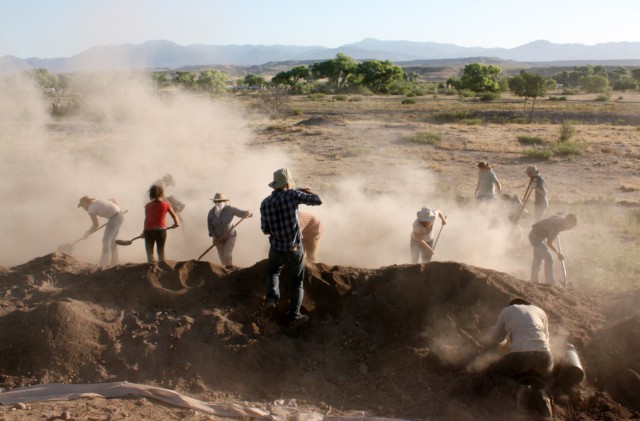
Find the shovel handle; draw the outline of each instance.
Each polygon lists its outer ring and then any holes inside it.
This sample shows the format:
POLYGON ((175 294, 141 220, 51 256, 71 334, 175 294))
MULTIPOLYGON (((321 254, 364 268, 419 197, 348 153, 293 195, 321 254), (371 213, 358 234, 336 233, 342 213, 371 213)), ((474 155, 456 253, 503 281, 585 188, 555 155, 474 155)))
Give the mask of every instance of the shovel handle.
POLYGON ((516 225, 525 209, 528 200, 531 193, 531 187, 534 180, 530 179, 524 195, 523 197, 523 201, 522 206, 519 212, 515 218, 513 222, 514 225, 516 225))
POLYGON ((216 241, 210 246, 198 257, 197 261, 200 261, 203 256, 205 255, 212 249, 231 232, 232 232, 234 228, 238 226, 241 222, 247 218, 248 217, 243 217, 236 223, 229 228, 223 235, 216 239, 216 241))

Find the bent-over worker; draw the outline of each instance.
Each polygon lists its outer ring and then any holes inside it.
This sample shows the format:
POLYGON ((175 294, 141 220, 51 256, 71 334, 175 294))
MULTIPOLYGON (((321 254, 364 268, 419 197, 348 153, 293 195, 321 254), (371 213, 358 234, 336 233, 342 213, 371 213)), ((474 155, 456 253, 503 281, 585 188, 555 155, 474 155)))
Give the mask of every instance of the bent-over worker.
POLYGON ((99 226, 98 217, 100 217, 108 219, 102 241, 102 252, 99 264, 103 266, 118 264, 118 253, 115 241, 121 226, 124 220, 124 215, 117 203, 117 199, 96 199, 90 196, 83 196, 79 201, 78 206, 86 210, 89 215, 93 225, 86 231, 83 237, 85 239, 98 230, 99 226))

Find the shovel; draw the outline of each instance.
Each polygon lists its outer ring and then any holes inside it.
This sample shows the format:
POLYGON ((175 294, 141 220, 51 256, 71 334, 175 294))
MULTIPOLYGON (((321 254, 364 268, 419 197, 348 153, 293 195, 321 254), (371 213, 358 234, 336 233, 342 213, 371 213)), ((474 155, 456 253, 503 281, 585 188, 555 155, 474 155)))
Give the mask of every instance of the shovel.
POLYGON ((534 179, 530 179, 528 186, 523 197, 523 201, 522 206, 519 212, 515 218, 514 217, 513 224, 515 225, 517 224, 522 214, 525 209, 526 205, 532 190, 531 189, 532 184, 534 179))
MULTIPOLYGON (((73 246, 77 243, 85 239, 85 237, 83 236, 77 240, 72 243, 63 245, 58 247, 58 251, 62 253, 69 254, 71 254, 73 250, 73 246)), ((105 227, 108 223, 107 221, 106 223, 105 223, 98 227, 94 233, 100 230, 105 227)), ((128 212, 128 210, 124 210, 123 214, 128 212)))
POLYGON ((567 275, 566 266, 564 261, 564 257, 561 246, 559 234, 556 238, 558 247, 558 250, 563 257, 560 261, 561 261, 561 264, 563 272, 563 277, 564 281, 563 283, 563 287, 570 287, 567 280, 567 275))
POLYGON ((247 218, 245 217, 241 218, 238 222, 233 225, 220 237, 198 257, 197 261, 200 261, 203 256, 205 255, 212 249, 222 240, 227 237, 228 234, 244 220, 247 218))
MULTIPOLYGON (((67 254, 71 254, 73 250, 73 246, 77 243, 85 239, 86 238, 82 237, 72 243, 59 246, 58 249, 59 252, 67 254)), ((105 223, 100 226, 99 226, 95 232, 96 232, 100 230, 104 227, 105 227, 107 223, 105 223)))
MULTIPOLYGON (((440 237, 440 235, 443 229, 444 225, 442 224, 441 224, 439 231, 433 246, 432 249, 434 252, 436 247, 436 246, 440 237)), ((446 217, 445 215, 445 219, 446 221, 446 217)))
MULTIPOLYGON (((143 233, 135 237, 130 240, 121 240, 119 239, 114 242, 118 245, 125 246, 131 245, 135 240, 145 237, 144 236, 144 231, 143 233)), ((174 226, 168 227, 167 230, 176 228, 175 224, 174 226)))

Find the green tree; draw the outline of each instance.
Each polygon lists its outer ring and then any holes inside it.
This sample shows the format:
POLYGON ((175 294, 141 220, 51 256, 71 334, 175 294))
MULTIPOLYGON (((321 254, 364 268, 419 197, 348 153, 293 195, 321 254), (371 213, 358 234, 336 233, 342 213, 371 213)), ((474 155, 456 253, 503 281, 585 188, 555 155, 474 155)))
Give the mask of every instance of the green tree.
POLYGON ((403 71, 401 67, 394 65, 388 60, 383 61, 377 60, 370 60, 358 64, 355 74, 359 77, 360 83, 368 88, 373 92, 382 93, 388 92, 389 86, 394 81, 403 81, 403 71))
POLYGON ((460 85, 457 89, 467 89, 476 92, 500 92, 499 76, 502 70, 499 67, 491 65, 486 66, 478 63, 472 63, 474 64, 469 64, 464 67, 463 74, 460 79, 460 85))
POLYGON ((153 72, 152 75, 152 80, 154 81, 157 90, 160 90, 170 85, 170 80, 167 74, 163 72, 153 72))
POLYGON ((248 86, 256 86, 261 87, 265 85, 266 85, 266 81, 264 77, 262 76, 258 76, 251 74, 247 74, 243 79, 244 84, 248 86))
POLYGON ((292 87, 296 87, 301 80, 309 80, 311 74, 309 68, 305 66, 297 66, 287 71, 279 72, 272 78, 271 82, 274 86, 283 85, 287 85, 292 87))
POLYGON ((631 75, 635 81, 637 81, 640 85, 640 68, 633 68, 635 69, 631 70, 631 75))
POLYGON ((530 123, 532 119, 536 98, 546 95, 547 87, 547 81, 545 77, 539 74, 531 73, 522 70, 519 75, 512 77, 509 81, 509 88, 512 93, 517 96, 524 97, 524 103, 523 114, 528 123, 530 123), (528 115, 527 112, 527 101, 532 98, 531 106, 528 115))
POLYGON ((329 87, 338 90, 344 88, 349 80, 357 70, 357 63, 351 58, 343 54, 337 54, 335 59, 315 63, 310 66, 310 70, 313 77, 317 79, 327 79, 329 87))
POLYGON ((588 76, 582 76, 579 80, 580 88, 585 91, 589 93, 603 93, 607 91, 609 84, 608 78, 606 76, 594 75, 588 76))
POLYGON ((35 79, 41 88, 45 89, 49 88, 54 90, 58 88, 59 80, 58 75, 50 73, 47 69, 43 68, 38 68, 33 71, 33 76, 34 74, 35 79))
POLYGON ((609 83, 613 90, 619 91, 634 90, 637 88, 637 83, 632 76, 631 72, 628 68, 620 66, 614 69, 610 72, 608 74, 609 83))
POLYGON ((199 90, 213 94, 226 92, 227 81, 227 77, 219 70, 207 69, 199 73, 197 80, 197 86, 199 90))
POLYGON ((179 87, 185 89, 194 90, 196 87, 197 76, 193 73, 188 71, 177 71, 175 76, 173 80, 179 87))

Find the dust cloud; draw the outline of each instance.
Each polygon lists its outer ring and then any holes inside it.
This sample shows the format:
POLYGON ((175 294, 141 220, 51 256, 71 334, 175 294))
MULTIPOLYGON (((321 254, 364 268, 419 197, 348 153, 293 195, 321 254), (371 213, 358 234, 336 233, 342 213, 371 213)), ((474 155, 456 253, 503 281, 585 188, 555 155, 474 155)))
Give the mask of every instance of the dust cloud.
MULTIPOLYGON (((259 208, 261 200, 272 192, 268 185, 275 169, 292 166, 292 157, 275 147, 257 149, 248 145, 253 136, 251 125, 260 123, 265 117, 252 114, 226 98, 214 100, 207 96, 178 93, 161 98, 150 85, 148 75, 121 74, 77 77, 73 90, 83 94, 77 100, 82 111, 77 117, 53 121, 48 112, 49 102, 25 79, 5 90, 1 104, 2 168, 0 173, 7 182, 0 187, 5 206, 2 230, 5 239, 0 247, 0 265, 13 265, 56 250, 79 239, 91 223, 85 211, 76 207, 79 198, 85 194, 100 198, 117 198, 122 209, 128 210, 119 238, 132 239, 141 233, 148 186, 166 173, 172 174, 177 184, 166 192, 186 203, 182 229, 169 232, 166 253, 170 260, 196 259, 210 244, 205 220, 216 192, 225 193, 233 206, 254 212, 254 216, 239 225, 233 264, 246 267, 267 257, 268 241, 259 229, 259 208)), ((521 256, 510 256, 513 240, 526 241, 526 234, 515 232, 502 211, 474 211, 437 192, 438 176, 426 170, 397 165, 389 168, 374 168, 365 176, 342 175, 335 178, 331 191, 316 191, 324 200, 323 206, 307 208, 322 220, 326 231, 320 245, 320 262, 370 268, 410 262, 409 241, 412 224, 421 206, 439 209, 447 216, 448 224, 440 230, 439 222, 434 228, 436 236, 440 231, 434 260, 451 260, 509 272, 524 272, 521 256), (487 214, 496 215, 497 224, 487 214)), ((73 246, 73 256, 89 262, 98 262, 101 246, 101 232, 73 246)), ((142 239, 119 249, 121 263, 146 261, 142 239)), ((219 263, 216 251, 212 250, 204 259, 219 263)))
MULTIPOLYGON (((177 185, 167 190, 188 205, 183 213, 184 229, 170 232, 166 250, 168 258, 174 260, 195 258, 210 245, 206 224, 206 218, 214 192, 224 192, 235 206, 258 213, 260 200, 270 192, 268 185, 274 170, 288 164, 287 157, 276 150, 250 154, 245 145, 251 134, 241 110, 224 101, 212 101, 207 97, 178 94, 162 101, 145 82, 133 75, 114 75, 112 87, 90 92, 84 87, 81 117, 56 121, 49 117, 47 100, 25 80, 4 93, 1 104, 2 135, 2 176, 5 181, 0 189, 5 205, 5 214, 2 223, 3 240, 0 251, 0 265, 12 265, 55 251, 59 246, 80 239, 91 223, 86 211, 77 207, 78 199, 85 194, 100 198, 117 198, 122 209, 128 210, 119 238, 133 238, 142 232, 147 191, 151 183, 168 173, 173 175, 177 185)), ((251 264, 259 256, 266 256, 267 240, 259 231, 259 218, 254 217, 239 226, 238 265, 251 264)), ((96 233, 88 239, 74 245, 73 255, 89 262, 98 262, 101 246, 101 233, 96 233)), ((121 263, 146 261, 142 239, 130 246, 119 248, 121 263)))

